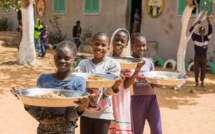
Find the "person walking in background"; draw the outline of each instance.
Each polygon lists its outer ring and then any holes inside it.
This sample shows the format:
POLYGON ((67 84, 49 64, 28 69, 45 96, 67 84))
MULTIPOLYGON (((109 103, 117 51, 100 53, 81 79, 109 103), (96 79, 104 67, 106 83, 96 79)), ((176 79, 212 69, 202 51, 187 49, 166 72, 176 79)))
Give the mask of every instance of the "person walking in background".
POLYGON ((132 33, 133 34, 137 32, 140 32, 140 26, 141 16, 139 14, 139 10, 137 7, 135 10, 134 18, 134 22, 133 26, 132 33))
POLYGON ((35 48, 39 47, 38 48, 38 56, 41 56, 41 48, 39 42, 39 38, 41 33, 43 29, 42 20, 40 20, 39 17, 36 21, 36 23, 34 27, 34 38, 35 48))
POLYGON ((78 46, 79 47, 81 43, 80 38, 82 30, 80 26, 80 21, 78 21, 80 20, 76 21, 76 24, 73 28, 73 38, 77 48, 78 50, 78 46))
POLYGON ((41 32, 40 36, 39 45, 40 43, 41 53, 41 57, 44 57, 46 53, 46 51, 48 47, 49 34, 48 30, 48 26, 44 26, 44 30, 41 32))
MULTIPOLYGON (((204 80, 206 72, 207 57, 207 53, 209 41, 212 35, 212 25, 210 23, 210 19, 211 18, 207 17, 208 27, 208 34, 205 35, 205 29, 204 27, 200 27, 199 30, 199 35, 195 33, 192 34, 192 39, 194 43, 195 56, 194 57, 194 71, 196 87, 200 86, 199 85, 199 70, 201 74, 200 75, 201 87, 205 88, 204 81, 204 80)), ((190 31, 191 33, 196 25, 201 23, 201 21, 197 21, 190 29, 190 31)))

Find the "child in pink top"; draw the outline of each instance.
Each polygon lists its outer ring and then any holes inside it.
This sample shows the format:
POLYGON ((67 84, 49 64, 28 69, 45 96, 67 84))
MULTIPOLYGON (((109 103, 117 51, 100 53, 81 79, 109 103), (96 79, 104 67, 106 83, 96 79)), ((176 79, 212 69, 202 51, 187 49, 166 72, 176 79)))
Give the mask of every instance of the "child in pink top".
MULTIPOLYGON (((128 84, 127 88, 124 88, 124 84, 122 83, 119 87, 119 93, 112 96, 113 106, 114 112, 114 116, 115 120, 111 122, 111 123, 108 134, 132 134, 131 126, 130 109, 130 87, 128 84)), ((125 29, 117 29, 112 36, 111 40, 110 49, 110 56, 119 57, 131 56, 130 55, 130 37, 129 32, 125 29)), ((140 63, 137 68, 137 70, 136 68, 137 74, 144 63, 140 63)), ((126 74, 126 72, 127 71, 123 70, 121 72, 122 76, 124 74, 126 74)), ((130 85, 132 84, 134 80, 132 81, 131 79, 130 85)))

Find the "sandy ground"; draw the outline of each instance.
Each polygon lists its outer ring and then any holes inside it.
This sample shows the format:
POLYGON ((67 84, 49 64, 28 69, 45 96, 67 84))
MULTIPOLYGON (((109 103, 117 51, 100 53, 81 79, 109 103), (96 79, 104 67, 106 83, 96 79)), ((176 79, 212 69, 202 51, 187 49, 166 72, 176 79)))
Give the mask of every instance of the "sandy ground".
MULTIPOLYGON (((168 87, 164 88, 157 88, 156 90, 160 107, 162 119, 162 126, 164 134, 215 134, 215 104, 214 106, 215 98, 215 75, 207 74, 206 77, 205 84, 207 88, 204 90, 200 88, 197 88, 195 93, 189 93, 190 89, 194 89, 194 83, 193 72, 187 72, 191 76, 188 80, 185 88, 177 90, 176 91, 168 87)), ((0 55, 1 53, 0 62, 0 110, 1 108, 0 117, 0 134, 35 134, 36 132, 37 123, 28 113, 24 111, 22 103, 13 96, 10 92, 10 88, 14 86, 18 88, 27 88, 34 87, 37 79, 42 73, 53 72, 55 71, 53 60, 53 51, 49 50, 45 58, 44 59, 38 58, 39 65, 32 67, 18 65, 16 62, 18 56, 18 52, 16 48, 8 47, 4 47, 0 46, 0 55)), ((145 134, 149 134, 150 131, 147 123, 144 130, 145 134)), ((79 134, 79 129, 77 129, 75 133, 79 134)), ((157 70, 161 70, 161 68, 156 68, 157 70)))

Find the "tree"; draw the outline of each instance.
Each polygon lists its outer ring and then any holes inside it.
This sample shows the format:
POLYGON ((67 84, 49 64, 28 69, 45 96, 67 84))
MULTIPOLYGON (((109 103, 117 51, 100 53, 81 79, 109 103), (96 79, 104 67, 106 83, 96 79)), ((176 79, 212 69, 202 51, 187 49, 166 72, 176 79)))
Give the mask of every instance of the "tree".
POLYGON ((18 60, 20 64, 25 64, 34 65, 36 62, 36 56, 34 42, 34 24, 33 11, 34 13, 33 6, 33 0, 0 0, 1 4, 0 3, 0 8, 4 9, 5 8, 9 6, 10 8, 16 10, 17 12, 20 8, 21 6, 22 16, 23 16, 22 19, 23 32, 22 39, 20 45, 19 52, 19 56, 18 60))
POLYGON ((23 35, 20 46, 19 53, 19 63, 22 64, 26 64, 34 65, 36 62, 36 55, 34 41, 34 26, 33 9, 33 0, 22 0, 22 8, 21 6, 22 16, 23 16, 22 19, 23 31, 23 35))
MULTIPOLYGON (((190 39, 193 32, 198 26, 194 27, 193 31, 187 35, 186 36, 187 30, 187 28, 191 14, 192 14, 192 10, 196 7, 198 13, 198 5, 197 0, 186 0, 186 6, 183 13, 182 18, 182 27, 180 41, 178 50, 177 55, 177 71, 181 73, 186 74, 185 65, 184 67, 185 60, 186 50, 188 42, 190 39), (196 4, 193 4, 194 3, 196 4)), ((200 20, 201 21, 205 20, 207 16, 208 16, 206 11, 204 10, 207 8, 206 4, 206 0, 204 0, 202 7, 202 11, 199 12, 199 14, 195 14, 197 15, 195 20, 194 23, 195 23, 200 20)), ((211 1, 214 3, 215 3, 215 0, 211 1)))

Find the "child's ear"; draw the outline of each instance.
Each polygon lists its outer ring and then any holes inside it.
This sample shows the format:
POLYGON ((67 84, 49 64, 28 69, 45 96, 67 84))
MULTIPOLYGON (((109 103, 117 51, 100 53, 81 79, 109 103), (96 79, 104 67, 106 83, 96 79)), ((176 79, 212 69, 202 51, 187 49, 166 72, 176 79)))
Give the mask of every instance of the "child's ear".
POLYGON ((108 46, 108 50, 110 50, 110 46, 108 46))

